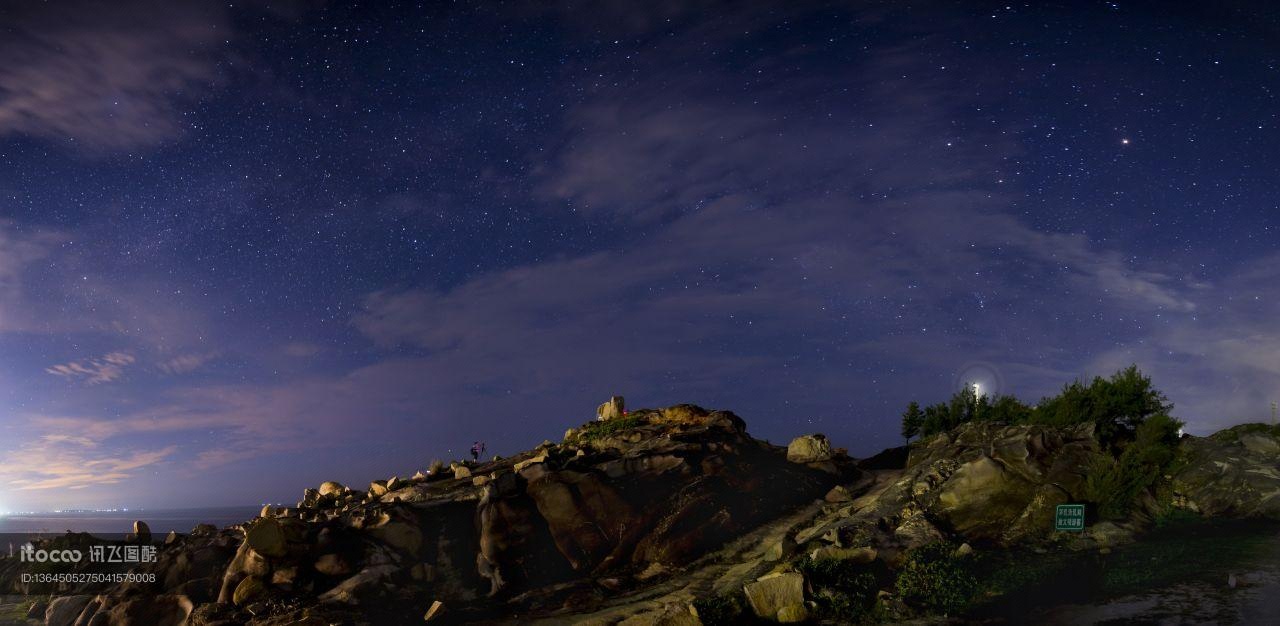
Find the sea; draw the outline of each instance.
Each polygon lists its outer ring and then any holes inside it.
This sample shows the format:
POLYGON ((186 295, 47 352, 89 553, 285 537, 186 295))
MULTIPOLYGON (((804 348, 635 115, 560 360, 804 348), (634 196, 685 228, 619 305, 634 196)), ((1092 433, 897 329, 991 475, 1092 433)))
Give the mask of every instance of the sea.
POLYGON ((145 521, 153 534, 163 536, 169 532, 188 533, 197 525, 203 523, 212 524, 220 528, 257 518, 261 505, 255 506, 177 509, 133 509, 115 512, 74 512, 15 514, 0 516, 0 535, 19 534, 59 535, 68 532, 85 532, 97 535, 117 535, 131 532, 134 520, 145 521))

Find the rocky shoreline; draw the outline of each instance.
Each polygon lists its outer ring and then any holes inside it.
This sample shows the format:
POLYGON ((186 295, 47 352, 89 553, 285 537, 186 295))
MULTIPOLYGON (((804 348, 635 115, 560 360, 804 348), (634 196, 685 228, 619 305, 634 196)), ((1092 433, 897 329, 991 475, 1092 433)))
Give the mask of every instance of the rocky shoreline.
POLYGON ((506 459, 438 466, 405 479, 394 477, 358 490, 329 481, 307 491, 295 508, 265 508, 258 518, 226 529, 204 526, 158 541, 157 561, 137 569, 154 575, 155 582, 121 584, 108 588, 34 588, 15 582, 13 564, 0 565, 2 592, 30 595, 58 591, 30 612, 50 626, 148 624, 226 625, 468 623, 713 624, 753 619, 786 623, 908 620, 956 609, 947 605, 927 606, 912 595, 920 584, 936 596, 935 579, 1000 549, 1105 552, 1134 540, 1172 508, 1209 516, 1276 518, 1280 511, 1280 438, 1272 429, 1244 427, 1207 438, 1183 437, 1183 460, 1167 494, 1144 493, 1126 520, 1093 520, 1082 533, 1052 531, 1054 510, 1060 504, 1084 501, 1088 463, 1101 452, 1091 424, 1067 428, 975 422, 861 462, 834 448, 820 435, 801 436, 784 448, 753 439, 735 414, 679 405, 612 415, 567 432, 564 439, 506 459))

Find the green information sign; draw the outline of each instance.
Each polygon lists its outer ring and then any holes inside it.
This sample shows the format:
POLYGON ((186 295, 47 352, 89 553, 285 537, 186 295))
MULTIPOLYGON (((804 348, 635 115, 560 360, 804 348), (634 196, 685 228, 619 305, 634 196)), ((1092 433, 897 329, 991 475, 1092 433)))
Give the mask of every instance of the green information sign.
POLYGON ((1085 527, 1085 505, 1081 504, 1062 504, 1056 506, 1054 522, 1054 530, 1059 531, 1083 531, 1085 527))

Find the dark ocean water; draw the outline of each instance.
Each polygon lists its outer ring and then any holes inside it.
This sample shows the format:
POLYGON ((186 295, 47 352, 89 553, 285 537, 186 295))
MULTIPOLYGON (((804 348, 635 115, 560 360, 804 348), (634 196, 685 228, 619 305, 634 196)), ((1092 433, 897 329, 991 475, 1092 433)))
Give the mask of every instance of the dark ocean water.
POLYGON ((67 531, 109 534, 121 534, 131 532, 133 521, 141 520, 147 523, 153 534, 163 535, 172 530, 181 533, 190 532, 197 524, 207 523, 222 527, 247 521, 257 516, 261 507, 237 507, 155 510, 140 509, 123 512, 47 513, 0 517, 0 534, 11 533, 41 533, 60 534, 67 531))

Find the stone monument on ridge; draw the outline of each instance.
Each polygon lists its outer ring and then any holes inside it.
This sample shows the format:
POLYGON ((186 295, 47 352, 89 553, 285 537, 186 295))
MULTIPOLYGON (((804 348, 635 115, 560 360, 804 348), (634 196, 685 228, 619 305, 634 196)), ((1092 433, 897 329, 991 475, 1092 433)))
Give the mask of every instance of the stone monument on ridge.
POLYGON ((620 417, 625 413, 624 404, 624 398, 621 396, 612 396, 609 401, 600 405, 597 409, 597 420, 606 420, 620 417))

